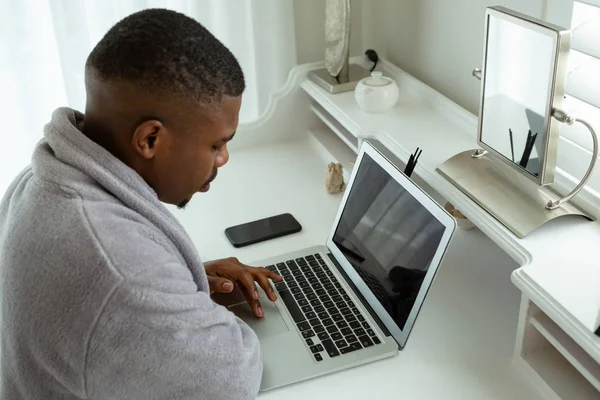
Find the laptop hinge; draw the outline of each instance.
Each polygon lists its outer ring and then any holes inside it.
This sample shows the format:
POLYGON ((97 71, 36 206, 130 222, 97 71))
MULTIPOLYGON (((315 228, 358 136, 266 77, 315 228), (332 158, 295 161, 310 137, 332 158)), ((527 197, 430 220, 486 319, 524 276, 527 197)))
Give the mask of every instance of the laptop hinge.
POLYGON ((347 284, 352 288, 353 292, 370 314, 379 327, 383 332, 386 336, 390 337, 392 336, 388 329, 387 329, 373 309, 348 276, 341 265, 337 261, 331 253, 327 253, 329 258, 343 277, 347 284))

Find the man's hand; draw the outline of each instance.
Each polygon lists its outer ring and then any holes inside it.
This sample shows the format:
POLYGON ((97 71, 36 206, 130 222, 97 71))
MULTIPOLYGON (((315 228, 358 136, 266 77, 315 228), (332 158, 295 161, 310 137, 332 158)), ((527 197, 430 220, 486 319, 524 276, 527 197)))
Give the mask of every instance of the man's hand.
POLYGON ((276 301, 277 297, 269 282, 269 278, 276 282, 283 280, 281 276, 262 267, 250 267, 239 262, 237 258, 228 258, 226 259, 211 261, 204 264, 208 279, 211 294, 216 293, 231 293, 234 289, 234 284, 237 284, 243 292, 255 316, 259 318, 263 317, 264 313, 258 299, 259 295, 255 282, 259 283, 271 301, 276 301))

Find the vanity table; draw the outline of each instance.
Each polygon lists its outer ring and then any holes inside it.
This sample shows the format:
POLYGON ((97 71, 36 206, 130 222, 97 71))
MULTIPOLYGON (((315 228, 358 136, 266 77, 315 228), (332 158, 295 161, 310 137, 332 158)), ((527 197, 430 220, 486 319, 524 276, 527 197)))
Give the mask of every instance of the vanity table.
POLYGON ((299 66, 292 71, 284 88, 272 96, 264 116, 250 125, 241 126, 230 148, 231 158, 207 194, 197 196, 184 211, 173 209, 205 260, 235 255, 244 263, 325 242, 342 196, 327 194, 324 184, 328 162, 341 162, 347 179, 362 139, 377 139, 405 163, 417 146, 424 150, 412 178, 442 205, 448 200, 480 229, 469 231, 458 230, 420 313, 405 349, 395 357, 261 394, 260 399, 374 398, 379 399, 600 399, 600 337, 594 336, 600 310, 600 223, 567 217, 548 223, 523 240, 514 235, 434 170, 452 155, 475 147, 476 117, 390 63, 382 59, 377 69, 396 80, 400 89, 400 98, 394 109, 384 114, 366 114, 359 109, 352 93, 329 94, 307 78, 310 71, 324 67, 318 63, 299 66), (300 233, 239 249, 232 248, 223 232, 226 227, 286 212, 292 213, 304 227, 300 233))

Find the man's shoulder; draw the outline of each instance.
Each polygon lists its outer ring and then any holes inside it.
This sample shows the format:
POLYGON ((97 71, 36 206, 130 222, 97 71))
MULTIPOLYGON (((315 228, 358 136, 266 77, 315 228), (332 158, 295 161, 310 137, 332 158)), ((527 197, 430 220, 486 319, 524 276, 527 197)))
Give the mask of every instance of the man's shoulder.
POLYGON ((107 268, 114 274, 125 277, 140 273, 142 268, 149 270, 152 264, 159 265, 176 257, 169 248, 170 243, 164 234, 140 214, 126 206, 108 193, 94 190, 82 193, 61 185, 37 180, 30 176, 17 186, 15 190, 7 196, 0 209, 0 248, 4 254, 3 261, 20 264, 26 262, 30 264, 51 263, 67 266, 73 264, 85 265, 90 264, 107 268))
POLYGON ((99 245, 111 262, 124 275, 135 275, 144 271, 150 272, 152 266, 159 266, 175 262, 184 263, 177 258, 177 251, 167 236, 157 227, 149 221, 143 215, 117 202, 82 201, 82 209, 90 229, 99 245))

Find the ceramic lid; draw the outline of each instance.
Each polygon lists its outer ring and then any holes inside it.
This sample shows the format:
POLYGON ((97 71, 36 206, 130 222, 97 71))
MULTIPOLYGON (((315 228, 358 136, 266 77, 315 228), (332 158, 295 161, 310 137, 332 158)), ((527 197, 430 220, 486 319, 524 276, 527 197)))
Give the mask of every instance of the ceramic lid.
POLYGON ((376 87, 389 85, 392 83, 390 79, 383 76, 382 72, 378 71, 374 71, 372 72, 371 73, 371 77, 365 78, 363 79, 363 83, 368 86, 376 86, 376 87))

